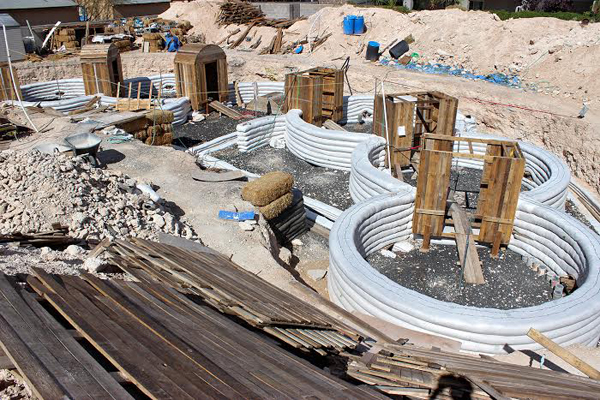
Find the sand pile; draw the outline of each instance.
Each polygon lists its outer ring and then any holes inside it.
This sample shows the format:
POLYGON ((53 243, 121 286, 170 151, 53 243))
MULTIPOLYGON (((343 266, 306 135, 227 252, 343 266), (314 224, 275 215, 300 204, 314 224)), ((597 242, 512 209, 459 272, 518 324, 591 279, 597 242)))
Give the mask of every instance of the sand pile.
POLYGON ((5 151, 0 153, 0 234, 51 231, 51 225, 57 222, 69 227, 69 235, 83 239, 91 239, 136 237, 155 239, 159 231, 185 237, 193 240, 198 238, 192 228, 175 216, 155 198, 156 202, 138 189, 136 181, 116 171, 106 171, 92 167, 86 160, 59 155, 55 156, 34 152, 23 152, 5 151))
MULTIPOLYGON (((366 43, 371 40, 379 42, 383 47, 396 39, 412 35, 415 40, 409 51, 418 53, 420 62, 441 63, 482 74, 499 73, 514 74, 520 77, 529 90, 535 90, 568 97, 576 96, 584 100, 598 97, 600 85, 594 74, 596 66, 600 64, 600 23, 583 26, 577 21, 566 21, 550 18, 521 19, 501 21, 496 15, 480 11, 443 10, 414 12, 407 15, 386 9, 357 7, 345 5, 340 7, 328 7, 304 21, 300 21, 284 32, 283 46, 306 37, 321 37, 328 33, 333 33, 310 57, 313 62, 325 65, 340 57, 364 58, 366 43), (342 20, 347 14, 364 15, 367 32, 360 36, 350 36, 342 34, 342 20)), ((218 42, 239 27, 241 32, 231 37, 232 42, 246 29, 233 25, 224 28, 217 25, 218 3, 212 0, 186 2, 176 2, 161 17, 177 19, 189 18, 194 26, 192 31, 205 33, 208 44, 218 42)), ((275 28, 261 27, 252 29, 248 35, 249 40, 243 42, 237 49, 258 52, 271 41, 276 32, 275 28), (254 50, 250 48, 260 36, 261 44, 254 50)))

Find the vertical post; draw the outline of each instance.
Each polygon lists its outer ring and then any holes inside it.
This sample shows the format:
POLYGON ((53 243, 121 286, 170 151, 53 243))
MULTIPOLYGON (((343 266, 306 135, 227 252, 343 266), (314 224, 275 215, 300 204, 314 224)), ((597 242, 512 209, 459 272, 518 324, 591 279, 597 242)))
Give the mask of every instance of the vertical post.
POLYGON ((141 82, 142 81, 138 82, 137 95, 137 108, 138 110, 140 109, 140 105, 141 87, 141 82))
POLYGON ((381 82, 383 105, 383 110, 385 127, 387 146, 387 151, 388 165, 390 176, 392 173, 392 165, 391 161, 392 143, 391 143, 389 130, 386 105, 386 100, 384 86, 384 81, 381 82))
POLYGON ((9 71, 11 78, 13 87, 20 106, 22 109, 28 121, 36 132, 39 132, 37 128, 27 113, 22 103, 18 88, 17 89, 16 83, 13 72, 10 51, 8 43, 5 25, 3 24, 2 26, 5 43, 6 48, 6 52, 9 66, 9 71))

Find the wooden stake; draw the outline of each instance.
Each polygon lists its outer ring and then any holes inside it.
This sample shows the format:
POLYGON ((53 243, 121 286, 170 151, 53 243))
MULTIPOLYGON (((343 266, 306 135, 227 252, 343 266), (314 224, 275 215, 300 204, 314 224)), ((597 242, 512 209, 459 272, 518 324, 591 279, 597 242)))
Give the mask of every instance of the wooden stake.
POLYGON ((535 329, 531 327, 527 335, 532 339, 572 366, 592 379, 600 380, 600 372, 582 360, 547 337, 535 329))

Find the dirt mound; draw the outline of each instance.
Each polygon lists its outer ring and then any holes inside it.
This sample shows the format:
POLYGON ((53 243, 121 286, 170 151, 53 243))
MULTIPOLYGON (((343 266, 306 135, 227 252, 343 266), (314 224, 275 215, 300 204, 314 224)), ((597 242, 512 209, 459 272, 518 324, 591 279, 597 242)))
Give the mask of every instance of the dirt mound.
MULTIPOLYGON (((303 21, 296 22, 290 29, 284 31, 284 45, 309 37, 322 37, 329 33, 333 34, 310 57, 316 63, 324 65, 338 58, 347 56, 363 59, 367 41, 378 41, 382 48, 395 40, 412 35, 416 41, 411 44, 410 52, 419 54, 419 63, 440 63, 481 74, 501 73, 518 76, 526 89, 588 101, 597 100, 600 93, 600 82, 594 77, 594 69, 600 62, 600 23, 583 26, 578 22, 547 18, 520 19, 501 21, 495 14, 479 11, 444 10, 422 11, 405 14, 378 8, 367 8, 345 5, 340 7, 327 7, 303 21), (342 23, 344 16, 350 14, 361 15, 365 17, 366 33, 360 36, 349 36, 342 33, 342 23)), ((236 25, 221 27, 215 23, 220 4, 211 0, 176 2, 161 17, 175 19, 189 19, 194 27, 191 32, 201 32, 206 35, 207 43, 217 43, 239 28, 241 32, 232 36, 231 42, 246 30, 236 25)), ((258 52, 269 43, 276 33, 276 29, 265 27, 251 29, 246 40, 237 49, 258 52), (261 37, 261 43, 255 50, 250 47, 261 37)))

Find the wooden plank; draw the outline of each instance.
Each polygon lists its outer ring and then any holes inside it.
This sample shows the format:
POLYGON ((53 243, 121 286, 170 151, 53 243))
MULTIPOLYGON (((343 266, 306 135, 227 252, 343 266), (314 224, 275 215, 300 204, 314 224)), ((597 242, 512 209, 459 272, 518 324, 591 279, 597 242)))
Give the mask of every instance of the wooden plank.
POLYGON ((594 368, 590 365, 556 343, 535 329, 531 327, 528 332, 528 336, 566 362, 592 379, 600 380, 600 371, 594 368))
POLYGON ((475 242, 473 237, 473 233, 466 214, 457 203, 452 202, 449 212, 453 219, 456 233, 455 238, 460 261, 463 271, 465 282, 471 284, 484 284, 485 282, 475 242))
POLYGON ((328 119, 324 121, 323 126, 324 128, 332 130, 344 131, 348 131, 345 128, 337 124, 337 123, 330 119, 328 119))
POLYGON ((226 106, 220 102, 215 100, 215 101, 210 102, 209 105, 214 110, 226 115, 231 118, 235 120, 243 119, 243 115, 237 111, 226 106))

